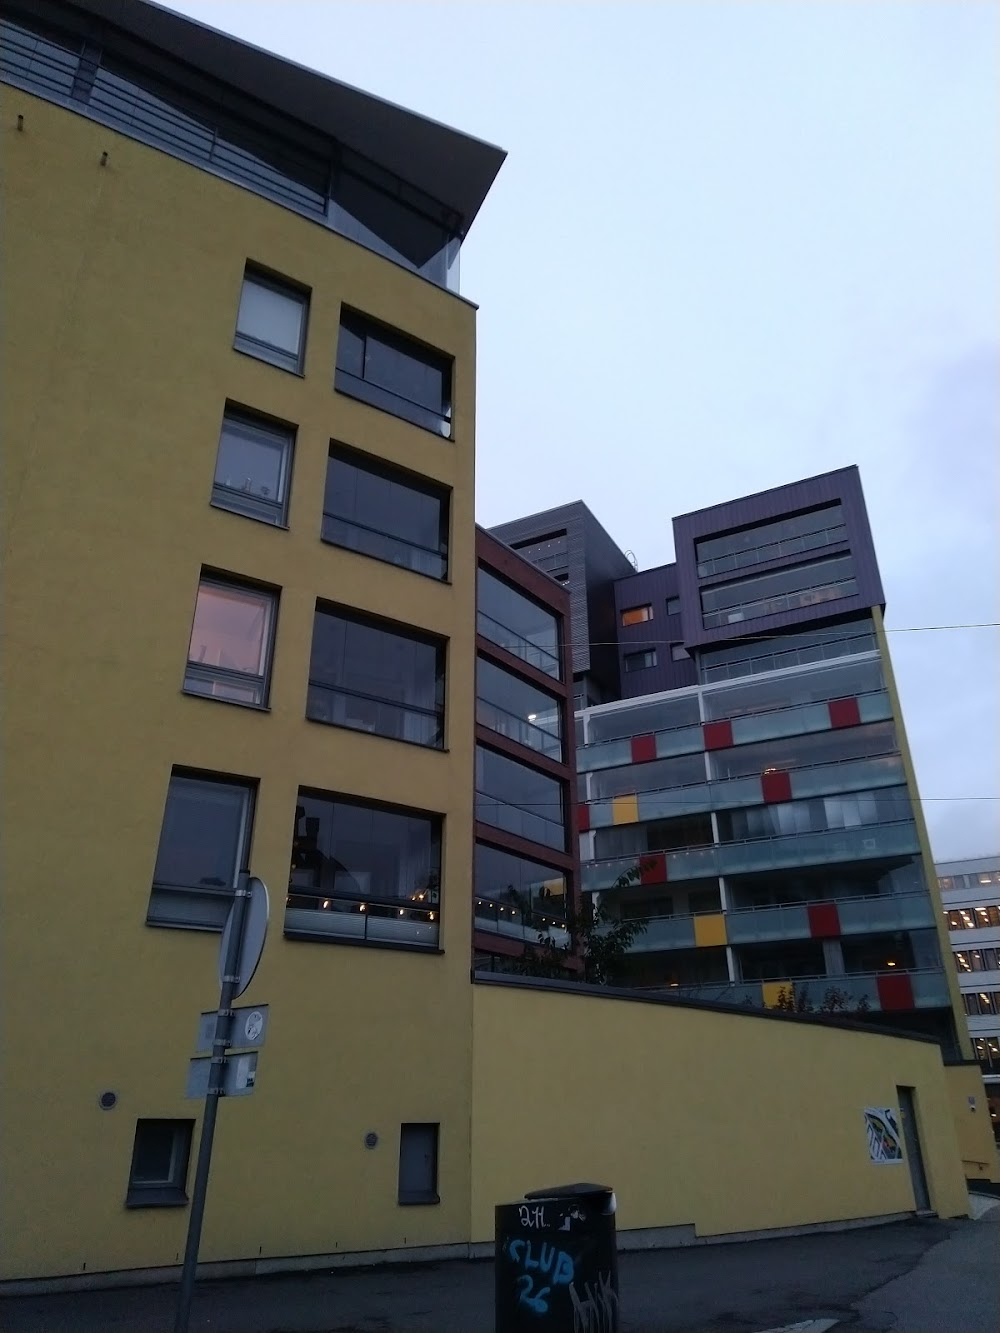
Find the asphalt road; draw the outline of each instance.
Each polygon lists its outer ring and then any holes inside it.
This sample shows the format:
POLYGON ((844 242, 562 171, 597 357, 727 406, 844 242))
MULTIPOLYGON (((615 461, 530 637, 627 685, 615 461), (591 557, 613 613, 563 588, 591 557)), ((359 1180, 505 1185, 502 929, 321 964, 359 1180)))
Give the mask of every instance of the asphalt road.
MULTIPOLYGON (((621 1333, 755 1333, 810 1319, 833 1318, 855 1333, 995 1333, 1000 1329, 1000 1209, 993 1209, 980 1221, 914 1220, 889 1226, 832 1234, 621 1255, 620 1263, 621 1333)), ((359 1270, 200 1284, 195 1297, 191 1333, 493 1333, 492 1265, 489 1261, 359 1270)), ((168 1286, 55 1296, 0 1299, 0 1329, 5 1333, 171 1333, 176 1287, 168 1286)))

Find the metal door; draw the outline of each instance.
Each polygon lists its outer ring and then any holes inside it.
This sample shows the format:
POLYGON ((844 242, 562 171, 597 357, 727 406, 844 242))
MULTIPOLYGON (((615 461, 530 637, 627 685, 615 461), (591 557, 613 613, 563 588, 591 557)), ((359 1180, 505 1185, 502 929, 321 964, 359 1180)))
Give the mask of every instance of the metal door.
POLYGON ((931 1206, 920 1142, 912 1088, 897 1087, 897 1093, 906 1157, 909 1167, 917 1211, 929 1211, 931 1206))

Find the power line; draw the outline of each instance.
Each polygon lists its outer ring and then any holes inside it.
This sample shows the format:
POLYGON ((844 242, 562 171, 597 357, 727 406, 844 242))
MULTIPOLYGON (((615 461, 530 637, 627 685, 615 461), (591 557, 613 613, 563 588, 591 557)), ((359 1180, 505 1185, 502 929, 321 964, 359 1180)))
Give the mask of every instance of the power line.
MULTIPOLYGON (((932 625, 885 628, 886 634, 949 632, 1000 628, 1000 622, 970 622, 947 625, 932 625)), ((787 641, 789 652, 795 648, 794 640, 796 633, 807 632, 817 633, 822 631, 798 631, 791 629, 780 632, 736 635, 731 642, 732 648, 755 642, 776 641, 787 641)), ((605 646, 629 648, 635 646, 684 642, 678 639, 648 639, 630 638, 625 640, 586 641, 582 644, 571 639, 570 646, 605 646)), ((709 650, 730 645, 730 641, 717 641, 707 646, 709 650)), ((859 629, 858 636, 867 631, 859 629)), ((827 660, 833 662, 841 659, 832 658, 827 660)))

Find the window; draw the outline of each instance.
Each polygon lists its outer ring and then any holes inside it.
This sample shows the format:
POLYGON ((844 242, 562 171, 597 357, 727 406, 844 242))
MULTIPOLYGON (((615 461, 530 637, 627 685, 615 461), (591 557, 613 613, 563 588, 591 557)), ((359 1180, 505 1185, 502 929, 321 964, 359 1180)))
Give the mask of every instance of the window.
POLYGON ((623 825, 595 830, 595 859, 599 860, 642 855, 647 852, 672 851, 713 845, 712 823, 710 814, 694 814, 670 819, 655 820, 642 824, 623 825))
POLYGON ((690 748, 699 750, 703 749, 698 698, 694 694, 678 698, 660 699, 653 703, 643 703, 595 715, 590 720, 588 740, 592 743, 693 726, 697 726, 697 733, 690 748))
POLYGON ((946 912, 949 930, 992 928, 1000 926, 1000 905, 990 905, 973 908, 963 908, 946 912))
POLYGON ((881 691, 885 686, 879 661, 870 660, 856 663, 848 663, 786 676, 757 680, 724 688, 705 690, 703 697, 707 720, 730 719, 811 703, 858 696, 881 691))
POLYGON ((681 614, 681 599, 678 597, 669 597, 666 602, 666 611, 668 615, 681 614))
POLYGON ((962 996, 965 1012, 971 1016, 984 1016, 1000 1014, 1000 990, 990 990, 977 993, 967 993, 962 996))
POLYGON ((535 842, 565 851, 566 842, 563 784, 558 780, 482 746, 476 746, 476 760, 475 807, 477 820, 535 842))
POLYGON ((559 579, 568 579, 568 537, 565 529, 525 541, 511 544, 513 549, 532 564, 559 579))
POLYGON ((563 758, 562 733, 562 702, 480 656, 477 662, 477 689, 476 716, 477 722, 510 739, 559 761, 563 758))
POLYGON ((398 1199, 399 1204, 436 1204, 440 1202, 438 1191, 438 1155, 439 1125, 434 1123, 403 1123, 400 1128, 398 1199))
POLYGON ((279 526, 285 526, 294 435, 292 428, 278 426, 227 408, 222 425, 212 496, 214 506, 279 526))
POLYGON ((248 784, 220 778, 192 775, 175 770, 170 779, 147 914, 147 924, 221 931, 227 918, 239 873, 247 868, 252 818, 253 788, 248 784))
POLYGON ((477 578, 477 633, 554 679, 562 679, 558 620, 555 614, 540 605, 481 566, 477 578))
POLYGON ((267 705, 277 600, 275 593, 203 576, 199 584, 184 683, 185 692, 262 707, 267 705))
POLYGON ((519 922, 524 916, 529 927, 537 923, 539 931, 553 918, 563 922, 566 917, 566 881, 563 873, 541 863, 477 842, 475 847, 474 880, 477 909, 494 908, 494 912, 476 910, 477 924, 487 921, 486 929, 504 929, 505 924, 519 922))
POLYGON ((846 540, 847 534, 840 502, 731 533, 698 541, 696 547, 699 577, 703 578, 748 567, 784 556, 803 553, 846 540))
POLYGON ((975 1037, 973 1041, 974 1055, 979 1062, 983 1073, 996 1075, 1000 1073, 1000 1040, 995 1038, 975 1037))
POLYGON ((886 721, 851 728, 817 732, 765 741, 710 752, 709 759, 712 778, 721 780, 758 775, 769 769, 784 771, 803 767, 842 763, 865 758, 877 758, 890 760, 884 766, 885 771, 899 771, 898 747, 893 723, 886 721))
POLYGON ((869 617, 863 617, 839 625, 799 633, 768 636, 760 640, 702 652, 699 657, 703 683, 755 675, 831 659, 876 651, 877 647, 873 626, 869 617))
POLYGON ((731 810, 721 810, 717 815, 720 841, 724 842, 795 835, 807 833, 870 827, 874 825, 907 821, 912 818, 912 809, 906 788, 901 786, 731 810))
POLYGON ((446 437, 452 434, 452 359, 358 314, 345 310, 342 315, 338 344, 335 383, 336 390, 446 437))
POLYGON ((690 660, 690 654, 683 644, 678 642, 670 643, 670 650, 671 660, 678 661, 690 660))
POLYGON ((657 666, 657 654, 655 648, 638 652, 625 653, 623 658, 625 671, 629 673, 651 668, 657 666))
POLYGON ((137 1123, 126 1200, 126 1207, 180 1206, 187 1203, 186 1184, 194 1120, 139 1119, 137 1123))
POLYGON ((438 947, 441 886, 441 816, 300 790, 297 804, 284 931, 289 936, 368 944, 434 948, 438 947))
POLYGON ((654 791, 662 791, 706 783, 704 752, 653 760, 637 764, 596 770, 590 775, 592 799, 597 800, 608 800, 620 795, 654 791))
POLYGON ((976 971, 991 971, 1000 969, 1000 950, 993 948, 961 950, 955 952, 956 968, 961 973, 968 973, 976 971))
POLYGON ((624 609, 621 613, 621 626, 629 626, 651 621, 653 617, 653 607, 647 604, 624 609))
POLYGON ((449 493, 411 475, 332 444, 327 467, 322 527, 322 540, 439 580, 447 577, 448 553, 449 493))
POLYGON ((307 704, 308 719, 440 749, 444 742, 445 648, 443 641, 419 633, 388 626, 381 621, 318 606, 315 614, 307 704))
POLYGON ((290 371, 301 373, 303 366, 308 303, 308 296, 300 290, 248 268, 244 277, 237 319, 235 348, 290 371))
POLYGON ((742 579, 704 589, 701 594, 704 628, 713 628, 852 596, 858 591, 851 555, 839 555, 823 560, 777 570, 755 577, 742 579))

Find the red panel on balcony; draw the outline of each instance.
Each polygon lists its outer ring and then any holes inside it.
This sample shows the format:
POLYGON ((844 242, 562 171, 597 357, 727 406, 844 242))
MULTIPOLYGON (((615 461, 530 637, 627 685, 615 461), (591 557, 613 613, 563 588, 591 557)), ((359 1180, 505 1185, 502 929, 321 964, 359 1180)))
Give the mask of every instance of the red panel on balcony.
POLYGON ((578 832, 583 833, 590 830, 590 817, 589 804, 582 801, 577 805, 577 818, 578 832))
POLYGON ((813 904, 808 906, 808 917, 811 937, 815 939, 836 938, 840 936, 841 932, 838 909, 836 902, 813 904))
POLYGON ((656 757, 656 749, 655 736, 650 734, 636 736, 631 738, 631 758, 633 763, 643 763, 653 761, 656 757))
POLYGON ((729 720, 703 723, 704 746, 706 750, 713 750, 732 747, 733 743, 732 725, 729 720))
POLYGON ((911 979, 906 973, 881 975, 877 976, 877 992, 881 1010, 911 1010, 915 1008, 911 979))
POLYGON ((786 802, 792 799, 790 776, 786 771, 771 770, 763 772, 761 779, 762 796, 765 803, 773 803, 786 802))
POLYGON ((845 698, 830 700, 828 704, 831 728, 840 728, 856 726, 860 724, 859 706, 856 697, 845 698))
POLYGON ((661 853, 642 857, 640 864, 640 884, 645 885, 658 884, 666 882, 667 874, 665 854, 661 853))

